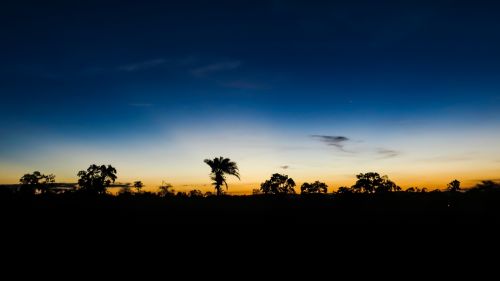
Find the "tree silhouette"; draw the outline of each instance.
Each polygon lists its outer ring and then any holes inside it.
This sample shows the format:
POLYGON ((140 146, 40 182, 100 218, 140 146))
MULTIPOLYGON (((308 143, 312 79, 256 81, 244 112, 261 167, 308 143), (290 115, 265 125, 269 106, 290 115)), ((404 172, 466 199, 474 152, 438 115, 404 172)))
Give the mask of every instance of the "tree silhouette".
POLYGON ((193 189, 195 190, 190 190, 188 194, 189 197, 192 198, 199 197, 197 198, 202 197, 204 196, 203 192, 199 191, 201 190, 193 189))
POLYGON ((406 189, 405 192, 412 192, 421 193, 425 193, 427 192, 427 188, 423 187, 425 188, 414 187, 410 187, 406 189))
POLYGON ((161 197, 173 196, 175 194, 175 190, 174 190, 172 185, 168 183, 162 182, 162 186, 161 184, 159 187, 158 195, 161 197))
POLYGON ((115 168, 110 165, 107 166, 103 165, 100 166, 93 164, 85 171, 84 169, 77 174, 79 178, 78 183, 82 191, 86 192, 90 194, 105 194, 107 190, 111 183, 114 183, 117 177, 116 174, 117 172, 115 168))
POLYGON ((260 190, 265 194, 295 194, 294 188, 296 185, 293 179, 288 177, 288 175, 285 175, 276 173, 271 176, 272 177, 261 184, 260 190))
POLYGON ((143 181, 135 181, 133 185, 133 186, 136 190, 137 193, 140 193, 141 190, 144 185, 142 182, 143 181))
POLYGON ((342 186, 338 188, 337 193, 338 194, 349 194, 353 193, 353 189, 345 186, 342 186))
POLYGON ((129 185, 125 185, 124 187, 123 185, 117 193, 117 195, 121 195, 122 196, 127 195, 131 195, 132 193, 131 189, 129 185))
POLYGON ((252 189, 252 195, 258 195, 262 194, 262 190, 260 189, 252 189))
POLYGON ((211 167, 211 173, 210 175, 212 180, 215 187, 216 193, 218 195, 222 195, 224 191, 220 188, 223 184, 228 188, 226 179, 226 175, 232 175, 240 179, 239 170, 236 163, 231 161, 229 158, 220 157, 212 159, 205 159, 204 162, 211 167))
POLYGON ((500 191, 500 183, 490 180, 484 180, 479 183, 474 187, 469 190, 469 192, 484 191, 488 192, 491 191, 500 191))
POLYGON ((353 187, 351 188, 357 192, 366 193, 380 193, 396 191, 401 191, 401 187, 400 187, 390 180, 389 180, 387 176, 380 176, 378 173, 370 172, 365 174, 361 173, 356 176, 358 179, 353 187))
POLYGON ((188 197, 188 193, 187 193, 183 191, 179 191, 174 195, 177 197, 182 198, 186 198, 188 197))
POLYGON ((328 187, 325 183, 318 181, 313 182, 315 183, 304 183, 301 187, 301 193, 304 194, 310 194, 327 193, 328 187))
POLYGON ((44 194, 48 191, 51 184, 55 183, 55 175, 52 174, 46 175, 43 174, 38 171, 35 171, 31 174, 26 174, 21 177, 19 181, 22 185, 22 192, 26 193, 33 194, 37 191, 44 194))
POLYGON ((454 180, 447 185, 447 187, 448 191, 453 192, 458 192, 460 189, 460 181, 459 181, 455 179, 456 180, 454 180))

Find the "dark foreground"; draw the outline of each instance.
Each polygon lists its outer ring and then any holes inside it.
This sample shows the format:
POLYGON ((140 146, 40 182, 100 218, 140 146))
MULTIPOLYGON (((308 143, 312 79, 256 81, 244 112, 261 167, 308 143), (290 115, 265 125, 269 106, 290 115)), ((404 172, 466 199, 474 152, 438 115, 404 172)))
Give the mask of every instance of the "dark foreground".
MULTIPOLYGON (((156 263, 157 269, 171 268, 171 263, 197 267, 201 265, 226 266, 249 274, 256 269, 274 265, 273 271, 283 272, 277 264, 286 264, 290 274, 294 264, 325 270, 340 264, 355 265, 359 263, 382 264, 383 268, 408 265, 413 271, 416 265, 426 265, 428 271, 432 265, 444 270, 443 263, 471 263, 496 251, 499 234, 497 228, 500 224, 500 194, 454 194, 444 193, 396 193, 380 195, 351 194, 343 196, 317 196, 271 197, 260 196, 191 198, 164 198, 141 196, 119 197, 89 197, 58 195, 23 197, 5 197, 0 199, 2 248, 13 260, 50 261, 48 253, 57 255, 57 263, 71 262, 73 258, 83 259, 90 264, 107 264, 111 259, 124 258, 117 267, 123 270, 132 262, 156 263)), ((356 271, 349 274, 373 274, 373 271, 356 271)))
POLYGON ((3 215, 3 226, 18 226, 27 227, 41 225, 84 227, 102 226, 109 227, 152 226, 167 228, 180 225, 205 227, 230 225, 237 226, 268 226, 276 228, 315 225, 320 226, 365 225, 375 227, 387 225, 398 225, 402 226, 421 225, 447 226, 460 225, 495 226, 500 224, 500 193, 479 194, 443 193, 393 193, 377 195, 351 194, 340 196, 320 195, 279 197, 275 196, 233 196, 198 198, 181 198, 177 197, 165 198, 142 196, 116 197, 112 196, 96 197, 87 197, 72 195, 55 195, 24 197, 16 196, 0 199, 0 210, 3 215))

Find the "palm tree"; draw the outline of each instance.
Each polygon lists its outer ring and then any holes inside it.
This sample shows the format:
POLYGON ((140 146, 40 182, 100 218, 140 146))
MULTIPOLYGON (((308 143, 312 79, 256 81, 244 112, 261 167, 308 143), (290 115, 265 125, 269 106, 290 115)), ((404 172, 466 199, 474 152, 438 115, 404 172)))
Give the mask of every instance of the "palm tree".
POLYGON ((212 159, 205 159, 204 162, 211 167, 211 172, 210 176, 213 181, 217 195, 222 195, 223 192, 221 188, 222 185, 225 184, 227 190, 228 187, 226 179, 226 175, 232 175, 240 179, 239 170, 236 163, 231 161, 229 158, 220 157, 212 159))

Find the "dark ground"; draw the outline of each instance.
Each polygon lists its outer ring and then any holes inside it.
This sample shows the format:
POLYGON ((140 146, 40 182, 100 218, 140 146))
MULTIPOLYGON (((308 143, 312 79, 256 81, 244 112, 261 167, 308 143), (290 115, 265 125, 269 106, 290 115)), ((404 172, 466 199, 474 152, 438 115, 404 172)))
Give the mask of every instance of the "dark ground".
POLYGON ((60 266, 81 259, 95 267, 110 263, 123 270, 137 263, 163 270, 174 270, 181 265, 186 276, 206 271, 219 274, 214 268, 235 268, 245 276, 260 279, 266 270, 270 269, 275 272, 321 268, 318 272, 310 270, 307 280, 323 278, 314 274, 325 271, 344 271, 350 266, 361 266, 362 270, 349 271, 352 276, 375 274, 375 265, 380 264, 386 267, 382 272, 396 274, 395 268, 409 268, 429 271, 435 268, 446 269, 445 264, 452 263, 454 273, 469 268, 476 262, 495 261, 500 238, 497 228, 500 224, 500 194, 453 194, 444 193, 399 193, 380 195, 350 195, 339 197, 323 196, 269 197, 264 196, 191 198, 121 197, 102 197, 98 198, 57 195, 26 197, 3 197, 0 201, 2 244, 2 253, 17 261, 55 261, 60 266))
POLYGON ((470 194, 441 192, 443 193, 395 193, 376 195, 353 194, 341 196, 290 196, 286 197, 272 196, 232 196, 201 198, 163 198, 144 196, 115 197, 111 196, 97 197, 84 197, 72 195, 55 195, 24 197, 18 196, 0 198, 0 208, 5 228, 37 229, 41 225, 49 231, 51 227, 60 228, 90 229, 97 227, 104 229, 137 228, 171 230, 186 228, 208 229, 229 227, 233 228, 266 229, 292 229, 311 228, 328 229, 356 227, 378 229, 395 227, 408 228, 470 228, 495 227, 500 224, 500 194, 470 194))

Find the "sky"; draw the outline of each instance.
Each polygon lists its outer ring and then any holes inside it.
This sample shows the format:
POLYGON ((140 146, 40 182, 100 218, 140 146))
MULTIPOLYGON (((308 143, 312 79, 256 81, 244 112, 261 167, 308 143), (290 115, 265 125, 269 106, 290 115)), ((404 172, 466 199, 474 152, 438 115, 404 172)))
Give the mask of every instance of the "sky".
POLYGON ((21 1, 2 1, 0 12, 0 183, 16 183, 23 174, 34 170, 55 174, 58 182, 77 182, 76 173, 92 164, 110 164, 117 168, 119 182, 141 180, 153 189, 163 181, 172 183, 179 190, 196 188, 210 191, 209 168, 202 159, 224 156, 238 163, 242 178, 229 178, 230 191, 236 193, 249 192, 276 172, 289 175, 299 183, 318 180, 326 182, 333 189, 354 184, 356 174, 373 171, 385 174, 403 187, 445 188, 447 183, 456 178, 466 187, 480 180, 500 178, 500 5, 494 1, 235 1, 21 1))

